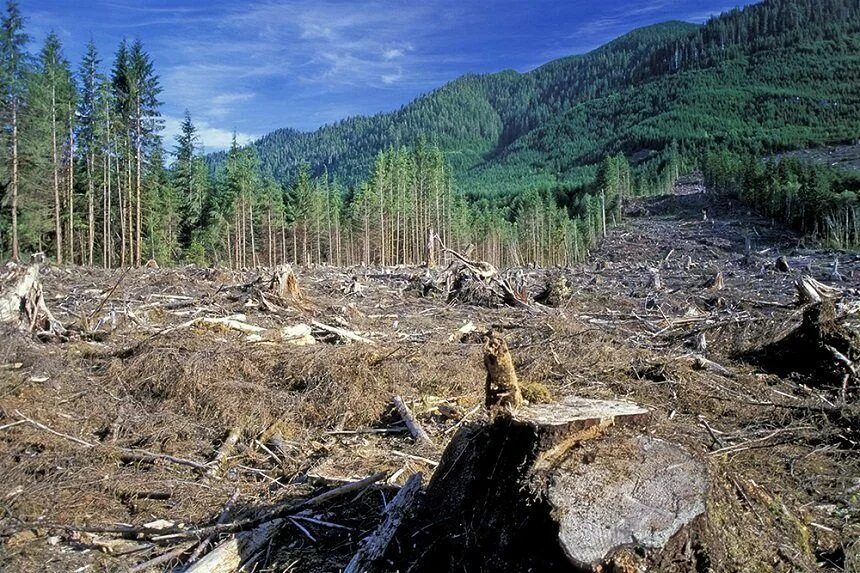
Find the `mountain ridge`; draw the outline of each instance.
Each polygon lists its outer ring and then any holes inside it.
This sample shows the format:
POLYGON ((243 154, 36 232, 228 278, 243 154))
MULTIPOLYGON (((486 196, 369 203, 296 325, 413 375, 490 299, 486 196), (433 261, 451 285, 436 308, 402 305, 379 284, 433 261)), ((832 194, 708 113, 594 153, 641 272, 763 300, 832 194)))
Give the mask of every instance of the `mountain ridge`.
MULTIPOLYGON (((725 140, 756 152, 797 148, 819 143, 833 143, 860 133, 860 124, 845 113, 828 114, 813 108, 792 111, 790 103, 775 104, 774 97, 782 90, 787 98, 835 97, 844 110, 860 101, 860 80, 858 8, 845 0, 770 0, 722 14, 703 25, 671 21, 638 28, 584 54, 561 57, 526 72, 503 70, 489 74, 467 74, 426 93, 393 111, 347 118, 310 132, 279 128, 254 142, 263 170, 285 184, 293 179, 300 165, 306 162, 315 176, 325 171, 350 187, 366 177, 375 154, 389 147, 413 144, 418 138, 427 137, 444 151, 462 187, 471 194, 516 192, 524 187, 578 184, 593 176, 594 166, 603 156, 621 151, 628 155, 665 149, 674 141, 702 148, 725 140), (755 107, 758 102, 777 108, 785 126, 780 130, 768 130, 768 116, 755 107), (836 63, 841 76, 818 69, 822 60, 836 63), (822 88, 812 89, 807 78, 817 77, 822 88), (833 129, 807 129, 811 123, 825 124, 833 129)), ((210 164, 217 165, 224 155, 210 155, 210 164)))

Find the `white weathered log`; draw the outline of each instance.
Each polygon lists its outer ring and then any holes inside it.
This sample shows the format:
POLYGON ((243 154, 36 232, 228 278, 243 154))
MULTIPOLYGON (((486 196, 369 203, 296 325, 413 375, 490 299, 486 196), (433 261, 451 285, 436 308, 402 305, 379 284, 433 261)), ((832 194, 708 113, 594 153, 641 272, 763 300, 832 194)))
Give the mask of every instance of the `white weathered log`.
POLYGON ((240 438, 242 433, 242 429, 238 427, 234 427, 230 431, 228 435, 217 451, 215 456, 206 473, 206 478, 214 478, 220 473, 222 465, 230 455, 240 438))
POLYGON ((384 518, 372 535, 362 540, 360 547, 345 569, 343 573, 366 573, 378 561, 383 557, 389 544, 409 511, 420 489, 423 478, 421 472, 411 475, 405 484, 386 507, 384 518))
POLYGON ((282 340, 290 344, 298 346, 303 346, 315 344, 316 340, 312 335, 312 329, 310 325, 302 323, 285 327, 281 329, 282 340))
POLYGON ((431 439, 400 396, 394 396, 393 400, 395 407, 415 440, 420 443, 428 445, 434 444, 431 439))
POLYGON ((344 339, 371 344, 375 344, 373 340, 367 338, 359 335, 354 332, 324 324, 317 321, 311 321, 311 325, 319 329, 336 335, 344 339))
POLYGON ((252 557, 269 542, 285 523, 285 519, 278 518, 264 523, 255 529, 237 534, 233 536, 218 546, 211 552, 187 569, 185 573, 235 573, 241 566, 245 562, 252 557))
POLYGON ((197 319, 197 323, 212 326, 222 326, 248 334, 260 334, 266 332, 267 329, 245 322, 245 315, 234 315, 221 318, 213 318, 205 317, 197 319))
POLYGON ((731 378, 735 376, 733 372, 720 364, 708 359, 701 355, 695 354, 689 357, 692 362, 694 367, 702 370, 706 370, 712 372, 731 378))

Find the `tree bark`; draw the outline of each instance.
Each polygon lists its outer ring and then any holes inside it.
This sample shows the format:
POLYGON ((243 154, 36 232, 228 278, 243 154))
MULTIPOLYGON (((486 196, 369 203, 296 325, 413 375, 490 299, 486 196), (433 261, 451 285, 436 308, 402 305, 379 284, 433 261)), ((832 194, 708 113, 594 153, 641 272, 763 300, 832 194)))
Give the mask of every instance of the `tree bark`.
POLYGON ((141 261, 141 240, 142 234, 141 229, 141 181, 142 151, 142 140, 141 117, 142 112, 140 98, 138 94, 137 99, 136 130, 136 227, 135 238, 136 236, 135 253, 135 265, 140 267, 141 261))
POLYGON ((17 99, 13 97, 12 108, 12 168, 11 191, 11 215, 12 237, 12 260, 19 260, 20 257, 19 253, 18 230, 17 222, 18 200, 19 185, 18 180, 19 175, 18 140, 18 126, 17 99))
POLYGON ((52 146, 53 174, 54 208, 55 236, 56 260, 57 264, 62 264, 63 257, 62 252, 62 231, 60 210, 59 177, 57 142, 56 100, 56 89, 52 86, 51 104, 52 146))
POLYGON ((71 264, 75 264, 74 249, 75 251, 74 238, 74 150, 73 127, 73 120, 71 102, 69 102, 68 117, 69 124, 68 155, 68 203, 69 231, 68 235, 69 255, 69 260, 71 264))
POLYGON ((88 200, 88 212, 87 216, 88 226, 88 242, 87 249, 89 266, 93 266, 94 258, 95 227, 94 210, 94 187, 92 179, 94 163, 94 155, 91 151, 87 158, 88 200))

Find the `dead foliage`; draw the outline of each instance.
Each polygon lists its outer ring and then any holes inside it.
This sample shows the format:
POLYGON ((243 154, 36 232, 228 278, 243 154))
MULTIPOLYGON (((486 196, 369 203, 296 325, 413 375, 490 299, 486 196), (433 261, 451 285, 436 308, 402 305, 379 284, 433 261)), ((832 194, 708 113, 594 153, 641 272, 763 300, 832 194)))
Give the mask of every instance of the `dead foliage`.
MULTIPOLYGON (((281 571, 336 571, 350 562, 362 538, 377 528, 386 502, 414 472, 431 475, 449 438, 468 420, 485 416, 481 331, 501 332, 530 402, 530 384, 540 384, 555 396, 632 400, 652 410, 654 435, 679 443, 708 464, 711 484, 702 557, 713 571, 847 570, 856 559, 858 528, 857 384, 841 385, 848 365, 827 349, 831 346, 851 364, 857 359, 852 307, 860 280, 856 257, 839 253, 840 290, 835 323, 828 307, 797 308, 794 285, 801 271, 825 285, 831 280, 834 252, 806 248, 793 236, 721 198, 700 192, 652 199, 629 207, 648 216, 627 219, 584 264, 572 269, 508 269, 492 278, 457 282, 461 271, 415 268, 292 269, 302 296, 269 290, 274 269, 249 272, 195 268, 146 268, 124 271, 42 266, 39 271, 46 307, 68 331, 68 341, 42 341, 16 329, 6 329, 0 349, 0 543, 0 568, 6 571, 120 570, 178 550, 154 570, 166 570, 191 558, 187 535, 216 524, 249 523, 285 506, 284 524, 257 558, 258 566, 281 571), (778 370, 746 359, 753 352, 796 331, 782 357, 817 366, 811 372, 778 370), (385 475, 362 492, 299 509, 301 501, 380 471, 385 475), (125 524, 140 529, 158 518, 170 522, 177 538, 95 531, 125 524), (431 446, 413 440, 391 400, 399 394, 433 441, 431 446), (233 428, 242 428, 236 443, 211 479, 193 463, 209 468, 233 428), (562 274, 567 285, 556 306, 535 299, 562 274), (785 255, 789 273, 748 261, 771 261, 785 255), (497 280, 506 281, 517 302, 511 302, 497 280), (822 372, 834 377, 825 384, 811 384, 822 372), (134 541, 138 547, 121 547, 116 541, 134 541), (719 273, 722 289, 709 284, 719 273), (649 269, 658 269, 659 290, 649 269)), ((201 555, 227 535, 217 529, 201 555)))

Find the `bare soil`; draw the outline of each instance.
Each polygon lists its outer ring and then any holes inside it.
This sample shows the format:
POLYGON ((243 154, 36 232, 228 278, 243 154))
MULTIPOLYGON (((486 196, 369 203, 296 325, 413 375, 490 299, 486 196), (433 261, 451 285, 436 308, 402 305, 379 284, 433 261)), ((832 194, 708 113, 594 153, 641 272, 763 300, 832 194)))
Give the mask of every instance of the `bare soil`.
MULTIPOLYGON (((853 379, 843 402, 839 385, 805 374, 769 372, 749 357, 802 322, 793 284, 803 273, 843 290, 849 303, 860 289, 860 256, 806 247, 798 237, 727 198, 708 193, 694 180, 687 180, 672 195, 637 201, 585 265, 562 269, 517 268, 533 297, 561 273, 572 291, 554 308, 531 303, 531 309, 476 306, 422 293, 423 268, 298 268, 301 299, 283 300, 267 291, 268 269, 241 272, 195 268, 108 270, 46 266, 41 271, 48 307, 72 331, 68 341, 43 341, 7 330, 0 339, 0 566, 3 571, 121 571, 174 548, 175 540, 117 543, 115 535, 80 532, 88 526, 139 525, 157 520, 204 525, 213 524, 235 493, 226 520, 253 516, 276 504, 382 471, 387 483, 335 501, 289 522, 249 571, 340 571, 356 550, 357 542, 375 528, 387 499, 416 470, 429 476, 458 423, 484 416, 484 371, 479 333, 491 329, 504 333, 522 383, 543 385, 554 395, 630 400, 652 410, 652 435, 680 443, 707 463, 711 484, 705 552, 712 571, 857 571, 860 530, 860 394, 853 379), (233 428, 242 430, 238 443, 214 476, 160 458, 156 463, 121 461, 118 449, 144 450, 207 465, 233 428), (315 327, 311 332, 316 344, 298 346, 285 339, 282 328, 315 321, 369 338, 373 343, 350 341, 315 327), (403 396, 433 440, 433 445, 416 445, 391 404, 393 395, 403 396), (267 331, 250 335, 223 324, 188 321, 229 316, 267 331), (286 444, 277 453, 266 443, 277 432, 286 444), (711 370, 695 359, 702 354, 725 370, 711 370), (774 261, 784 255, 791 271, 779 272, 774 261), (663 288, 655 289, 650 269, 659 269, 663 288), (844 281, 831 281, 834 258, 844 281), (694 349, 703 334, 707 350, 694 349), (723 289, 711 285, 721 272, 723 289)), ((151 570, 181 570, 182 558, 151 570)))
POLYGON ((860 143, 808 149, 788 152, 776 156, 776 158, 790 157, 805 161, 817 163, 846 170, 850 172, 860 172, 860 143))

